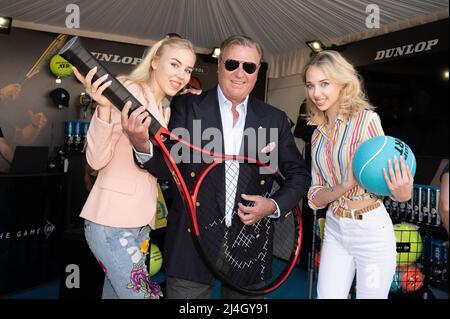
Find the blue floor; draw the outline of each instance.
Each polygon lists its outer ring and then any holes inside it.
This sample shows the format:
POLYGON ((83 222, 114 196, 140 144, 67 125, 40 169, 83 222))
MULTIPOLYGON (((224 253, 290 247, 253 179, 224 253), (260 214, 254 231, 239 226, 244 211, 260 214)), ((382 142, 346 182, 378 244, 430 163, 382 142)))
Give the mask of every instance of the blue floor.
MULTIPOLYGON (((276 290, 265 297, 268 299, 308 299, 308 273, 295 266, 293 271, 287 280, 276 290)), ((29 289, 3 297, 0 297, 0 299, 59 299, 60 291, 59 284, 61 283, 57 280, 35 288, 29 289)), ((437 289, 430 289, 430 293, 434 296, 429 296, 434 299, 448 299, 448 292, 441 291, 437 289)), ((219 299, 220 295, 220 282, 217 280, 212 294, 212 299, 219 299)), ((284 263, 279 261, 275 261, 272 266, 273 273, 279 273, 283 268, 284 263)), ((152 277, 154 281, 160 284, 165 281, 165 274, 161 272, 152 277)), ((316 281, 312 285, 313 298, 315 298, 316 285, 316 281)))
MULTIPOLYGON (((266 296, 269 299, 308 299, 308 277, 306 272, 296 267, 293 272, 286 282, 278 289, 266 296)), ((59 280, 34 288, 25 290, 5 297, 0 299, 59 299, 59 280)), ((433 288, 429 291, 434 295, 430 298, 437 299, 449 299, 449 293, 433 288)), ((212 299, 218 299, 220 295, 220 283, 217 281, 212 295, 212 299)), ((161 283, 165 279, 164 274, 160 273, 153 278, 156 282, 161 283)), ((316 282, 313 283, 313 298, 315 298, 316 282)))
POLYGON ((57 280, 41 286, 34 288, 28 289, 5 297, 2 299, 59 299, 59 280, 57 280))
MULTIPOLYGON (((308 288, 307 273, 296 267, 293 271, 291 275, 287 280, 280 288, 266 296, 269 299, 307 299, 308 295, 308 288)), ((57 280, 35 288, 29 289, 4 297, 3 299, 59 299, 59 281, 57 280)), ((220 282, 217 281, 212 296, 213 299, 218 299, 220 295, 220 282)), ((159 283, 163 282, 165 278, 163 273, 160 273, 153 277, 154 281, 159 283)), ((315 284, 312 290, 315 291, 315 284)))
MULTIPOLYGON (((266 296, 267 299, 308 299, 308 277, 307 272, 295 267, 292 273, 288 279, 276 290, 266 296)), ((212 299, 219 299, 220 295, 220 282, 217 281, 212 295, 212 299)), ((315 282, 313 286, 313 292, 316 288, 315 282)))

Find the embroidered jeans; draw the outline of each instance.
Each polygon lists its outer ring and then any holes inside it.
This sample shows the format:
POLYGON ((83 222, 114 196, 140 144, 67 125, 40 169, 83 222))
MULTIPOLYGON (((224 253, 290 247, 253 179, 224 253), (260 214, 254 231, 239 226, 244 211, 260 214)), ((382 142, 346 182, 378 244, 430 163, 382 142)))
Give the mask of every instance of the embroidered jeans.
POLYGON ((157 284, 152 282, 147 269, 145 262, 147 251, 141 252, 141 245, 147 240, 149 240, 150 230, 149 226, 133 228, 121 228, 104 226, 85 220, 85 236, 88 244, 92 252, 105 272, 105 278, 103 290, 102 299, 156 299, 162 296, 160 288, 157 284))

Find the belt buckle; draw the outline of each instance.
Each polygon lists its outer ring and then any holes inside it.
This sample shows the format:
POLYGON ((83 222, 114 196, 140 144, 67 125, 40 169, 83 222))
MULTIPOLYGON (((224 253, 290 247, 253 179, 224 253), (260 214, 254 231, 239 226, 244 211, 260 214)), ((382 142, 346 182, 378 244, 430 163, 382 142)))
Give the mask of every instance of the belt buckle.
POLYGON ((354 210, 342 208, 340 207, 337 212, 337 215, 343 218, 350 218, 356 220, 362 220, 363 218, 363 212, 360 211, 362 210, 354 210))
POLYGON ((358 214, 358 220, 362 220, 363 219, 363 215, 379 207, 380 207, 380 202, 378 201, 373 204, 368 206, 365 208, 358 210, 354 212, 355 215, 358 214))
POLYGON ((353 218, 352 213, 352 211, 348 209, 340 207, 338 210, 338 215, 343 218, 353 218))
POLYGON ((365 214, 360 211, 362 210, 355 210, 353 214, 354 219, 357 220, 362 220, 363 218, 363 214, 365 214))

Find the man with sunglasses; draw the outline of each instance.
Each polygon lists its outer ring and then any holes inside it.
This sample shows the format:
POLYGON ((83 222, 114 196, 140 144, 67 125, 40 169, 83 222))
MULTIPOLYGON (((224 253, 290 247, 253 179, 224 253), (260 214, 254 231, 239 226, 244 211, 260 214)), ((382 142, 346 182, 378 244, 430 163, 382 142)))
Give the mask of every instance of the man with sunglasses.
MULTIPOLYGON (((265 217, 277 218, 281 212, 290 209, 286 204, 294 198, 299 203, 309 186, 310 176, 307 167, 296 146, 290 128, 289 121, 285 113, 249 95, 256 83, 262 58, 262 50, 259 44, 248 37, 236 35, 226 39, 221 46, 221 52, 218 63, 218 86, 197 96, 189 94, 177 97, 172 100, 172 113, 169 125, 170 130, 182 128, 188 129, 191 137, 195 132, 193 122, 200 120, 202 130, 215 128, 221 131, 224 144, 220 150, 213 150, 230 155, 246 155, 259 158, 259 154, 249 154, 248 150, 253 146, 244 134, 247 130, 276 129, 278 137, 272 141, 268 133, 262 144, 258 141, 256 145, 268 145, 257 152, 272 152, 277 154, 278 167, 289 182, 276 195, 273 200, 259 196, 252 196, 242 199, 255 202, 253 207, 239 206, 238 215, 244 224, 252 224, 265 217)), ((168 215, 164 255, 166 271, 166 297, 173 299, 185 299, 210 298, 214 285, 214 277, 203 262, 195 247, 191 238, 189 217, 177 192, 175 190, 173 204, 168 215)), ((136 149, 135 156, 137 164, 155 176, 167 178, 170 174, 158 149, 148 143, 148 130, 139 130, 139 119, 130 127, 136 127, 136 131, 127 132, 136 149), (144 149, 139 149, 143 145, 149 145, 144 149), (138 131, 145 132, 139 135, 138 131)), ((183 163, 181 170, 183 175, 192 177, 193 182, 205 163, 183 163)), ((263 296, 245 296, 222 285, 221 297, 229 299, 246 298, 262 298, 263 296)), ((227 182, 224 186, 224 193, 233 193, 232 187, 227 182)), ((204 147, 210 141, 202 141, 200 147, 204 147)), ((224 211, 226 221, 229 216, 231 212, 224 211)), ((211 198, 218 195, 211 192, 211 198)))

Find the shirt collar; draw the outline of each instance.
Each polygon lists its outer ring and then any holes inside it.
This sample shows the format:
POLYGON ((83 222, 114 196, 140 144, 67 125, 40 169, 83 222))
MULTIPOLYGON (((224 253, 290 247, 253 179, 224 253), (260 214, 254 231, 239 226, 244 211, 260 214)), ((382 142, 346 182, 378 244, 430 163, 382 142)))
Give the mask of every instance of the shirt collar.
MULTIPOLYGON (((326 122, 324 117, 319 117, 315 119, 310 119, 307 124, 308 125, 313 125, 317 126, 318 131, 322 133, 322 135, 326 136, 328 137, 327 133, 325 129, 326 122)), ((335 123, 344 124, 346 125, 348 123, 348 119, 342 114, 338 114, 335 123)))
POLYGON ((337 121, 344 123, 348 122, 347 121, 347 117, 342 114, 338 114, 337 119, 337 121))
MULTIPOLYGON (((228 110, 231 110, 232 104, 232 102, 225 97, 219 85, 217 85, 218 100, 220 108, 222 109, 224 108, 228 110)), ((244 101, 237 106, 237 109, 241 109, 243 111, 243 115, 246 115, 248 102, 249 97, 247 96, 244 101)))
MULTIPOLYGON (((326 124, 325 119, 322 115, 321 117, 311 118, 307 123, 307 125, 309 125, 321 127, 325 125, 326 124)), ((339 113, 336 119, 336 122, 346 123, 348 120, 344 115, 340 114, 339 113)))

